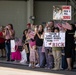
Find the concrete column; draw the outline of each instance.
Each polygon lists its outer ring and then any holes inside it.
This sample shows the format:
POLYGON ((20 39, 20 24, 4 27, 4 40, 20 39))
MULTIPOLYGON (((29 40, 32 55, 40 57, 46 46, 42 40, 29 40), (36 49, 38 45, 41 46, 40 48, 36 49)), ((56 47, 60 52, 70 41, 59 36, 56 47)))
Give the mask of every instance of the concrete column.
POLYGON ((33 25, 33 20, 32 20, 29 18, 35 14, 33 14, 34 12, 33 13, 34 7, 33 3, 34 5, 34 0, 27 0, 27 23, 32 23, 33 25))

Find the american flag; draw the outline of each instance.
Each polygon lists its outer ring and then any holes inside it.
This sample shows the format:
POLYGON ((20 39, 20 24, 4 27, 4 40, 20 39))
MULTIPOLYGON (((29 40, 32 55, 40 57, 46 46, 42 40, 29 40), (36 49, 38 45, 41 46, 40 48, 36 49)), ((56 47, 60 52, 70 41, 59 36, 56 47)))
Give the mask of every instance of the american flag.
POLYGON ((65 29, 72 30, 72 28, 70 24, 66 22, 64 25, 62 22, 62 27, 65 29))
POLYGON ((56 26, 61 30, 62 29, 62 25, 59 23, 57 23, 56 26))

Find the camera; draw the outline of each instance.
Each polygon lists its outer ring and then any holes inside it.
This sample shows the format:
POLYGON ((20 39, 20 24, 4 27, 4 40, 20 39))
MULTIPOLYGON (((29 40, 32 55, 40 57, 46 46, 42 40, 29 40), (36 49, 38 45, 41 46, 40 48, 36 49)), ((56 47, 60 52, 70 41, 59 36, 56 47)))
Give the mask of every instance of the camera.
POLYGON ((9 29, 7 25, 6 28, 7 31, 9 29))

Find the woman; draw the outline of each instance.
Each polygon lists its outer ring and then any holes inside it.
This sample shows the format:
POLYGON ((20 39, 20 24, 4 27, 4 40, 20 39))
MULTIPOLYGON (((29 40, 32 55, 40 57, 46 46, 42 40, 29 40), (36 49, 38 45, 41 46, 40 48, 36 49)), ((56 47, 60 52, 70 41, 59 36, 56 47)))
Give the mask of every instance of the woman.
POLYGON ((71 25, 71 30, 67 30, 66 32, 66 36, 65 40, 66 38, 65 47, 65 54, 67 62, 67 67, 68 65, 67 70, 72 70, 72 62, 73 64, 72 59, 73 54, 72 54, 75 47, 74 38, 74 31, 75 33, 74 25, 71 25))
POLYGON ((10 61, 10 55, 11 51, 10 42, 11 39, 14 39, 15 35, 15 31, 13 29, 13 25, 12 24, 8 24, 5 28, 5 39, 6 39, 5 43, 6 53, 7 57, 7 61, 10 61))
POLYGON ((32 68, 35 68, 36 58, 36 42, 34 38, 30 39, 29 45, 30 49, 30 63, 32 68))
POLYGON ((27 40, 27 37, 28 29, 25 29, 23 32, 22 42, 23 44, 24 49, 25 48, 27 55, 27 63, 29 63, 29 54, 30 56, 29 49, 29 44, 27 40))
POLYGON ((43 63, 44 56, 42 52, 43 40, 41 37, 43 34, 43 26, 41 25, 39 25, 38 30, 34 33, 36 33, 35 37, 37 49, 39 58, 39 64, 36 66, 44 67, 44 61, 43 63))

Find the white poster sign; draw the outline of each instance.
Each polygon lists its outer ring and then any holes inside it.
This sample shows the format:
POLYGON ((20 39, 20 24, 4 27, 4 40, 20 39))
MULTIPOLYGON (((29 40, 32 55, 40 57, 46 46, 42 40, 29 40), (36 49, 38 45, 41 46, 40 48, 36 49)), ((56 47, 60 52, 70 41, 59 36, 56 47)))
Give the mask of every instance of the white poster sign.
POLYGON ((53 20, 71 20, 71 6, 67 5, 61 5, 63 6, 58 5, 57 6, 53 6, 53 20))
POLYGON ((65 33, 63 32, 59 32, 61 33, 45 33, 44 36, 44 46, 47 47, 65 47, 65 33))

